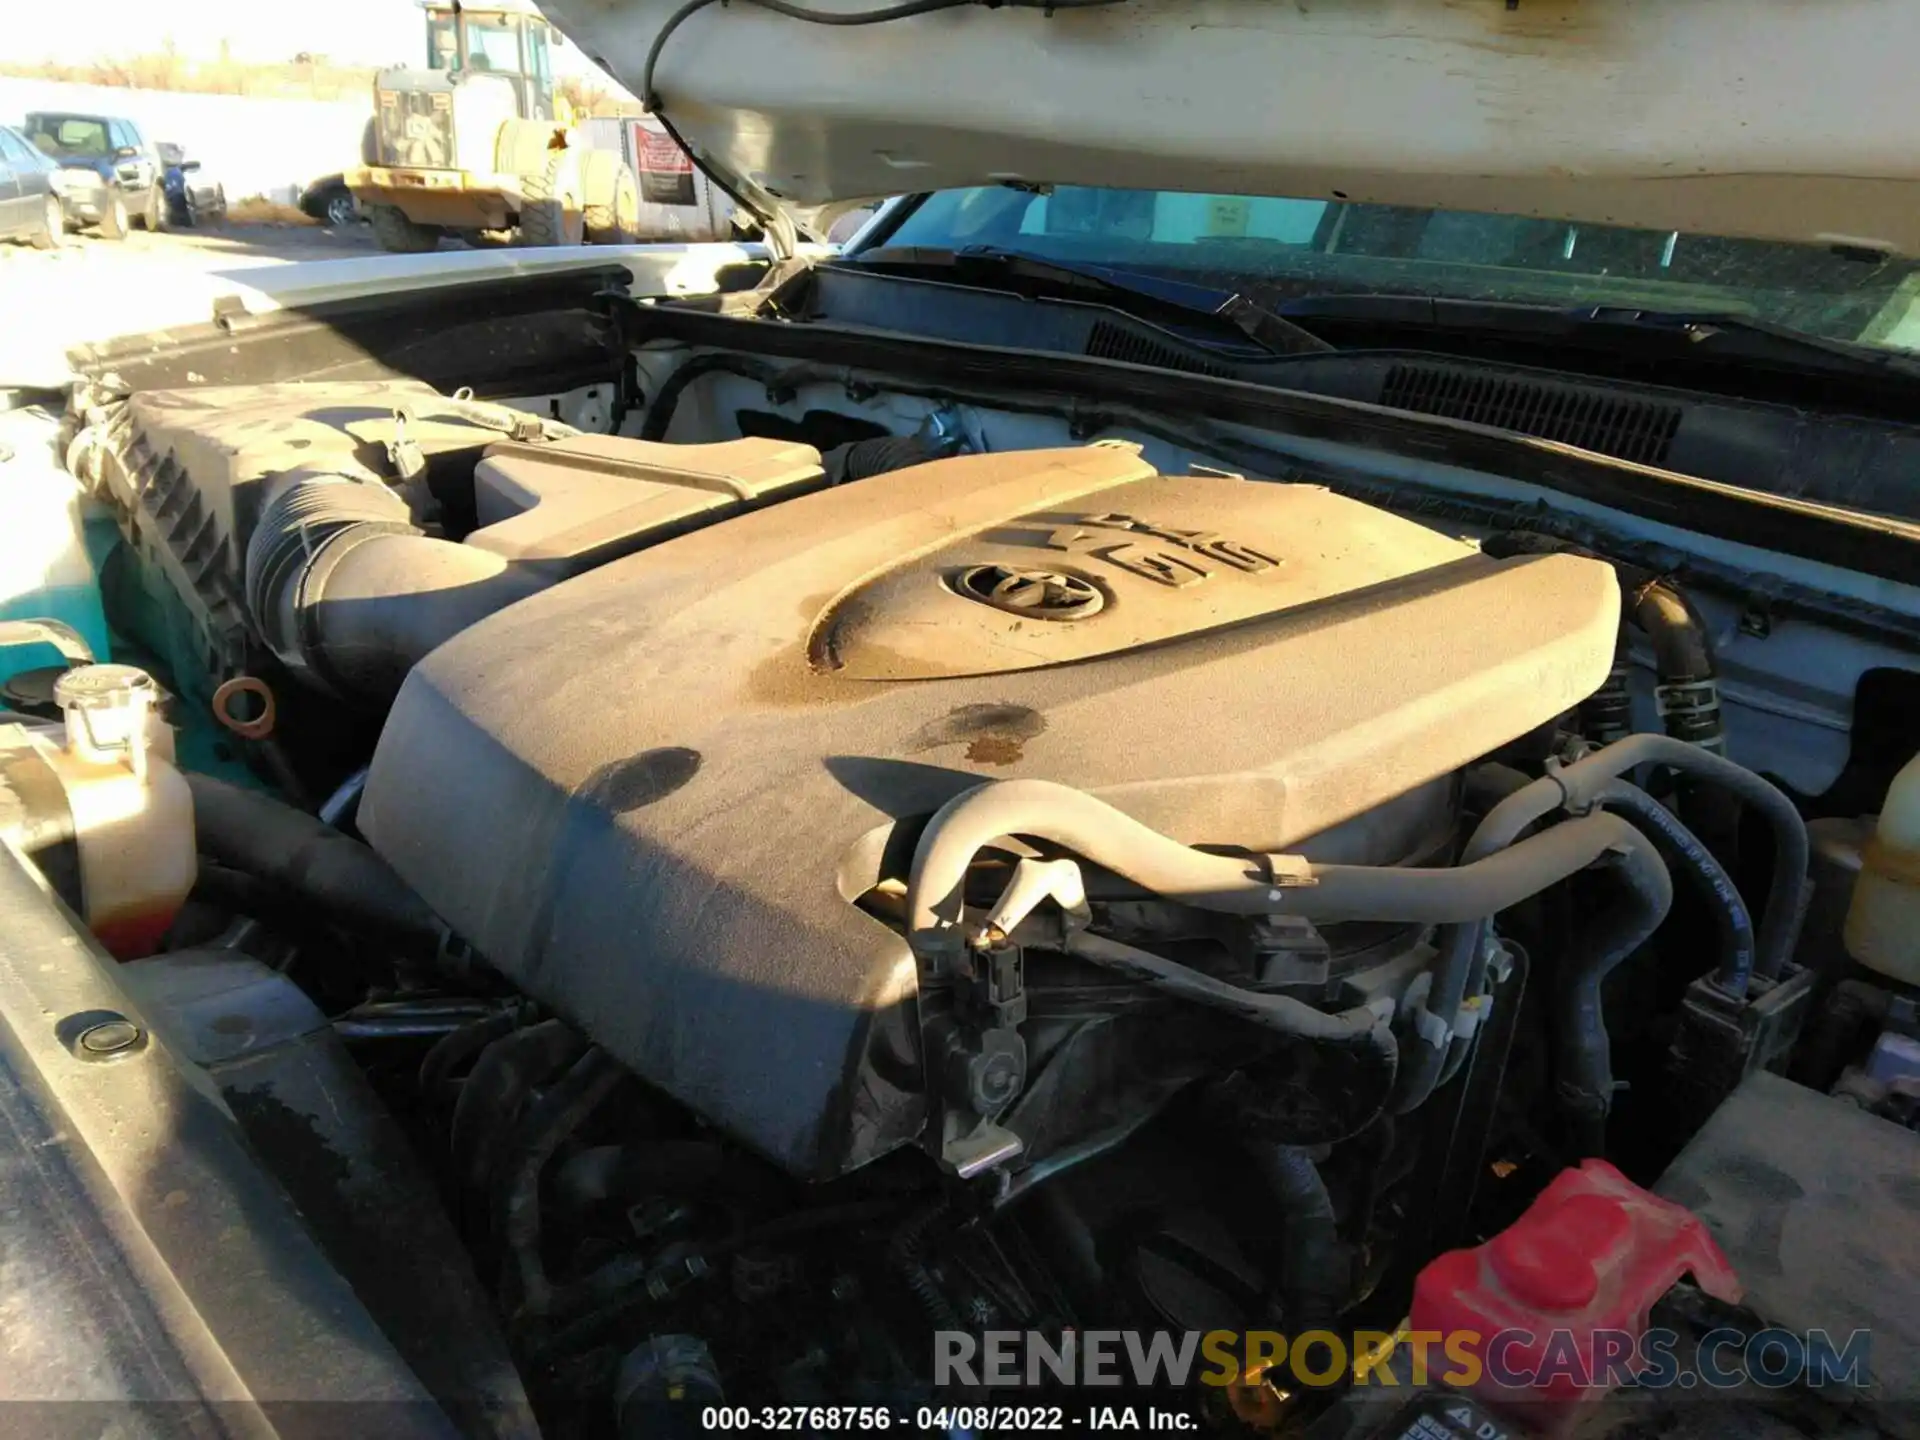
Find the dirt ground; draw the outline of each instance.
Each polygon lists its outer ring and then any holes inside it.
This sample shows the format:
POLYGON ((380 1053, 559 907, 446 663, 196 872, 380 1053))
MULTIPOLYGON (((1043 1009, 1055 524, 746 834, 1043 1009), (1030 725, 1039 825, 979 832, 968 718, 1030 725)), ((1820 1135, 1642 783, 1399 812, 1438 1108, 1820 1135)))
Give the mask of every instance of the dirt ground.
POLYGON ((213 299, 227 281, 243 282, 250 269, 297 262, 357 258, 381 253, 364 224, 339 232, 315 225, 235 223, 151 234, 137 229, 118 242, 88 234, 69 234, 64 247, 44 252, 23 243, 0 242, 0 384, 49 383, 65 368, 58 360, 72 344, 210 318, 213 299))
POLYGON ((338 231, 315 225, 245 223, 235 222, 150 234, 137 228, 121 241, 102 240, 90 231, 67 235, 64 248, 41 252, 28 245, 0 242, 0 285, 13 284, 38 267, 65 269, 78 266, 97 273, 126 270, 129 275, 180 265, 203 270, 224 270, 246 266, 377 253, 377 247, 364 224, 338 231))

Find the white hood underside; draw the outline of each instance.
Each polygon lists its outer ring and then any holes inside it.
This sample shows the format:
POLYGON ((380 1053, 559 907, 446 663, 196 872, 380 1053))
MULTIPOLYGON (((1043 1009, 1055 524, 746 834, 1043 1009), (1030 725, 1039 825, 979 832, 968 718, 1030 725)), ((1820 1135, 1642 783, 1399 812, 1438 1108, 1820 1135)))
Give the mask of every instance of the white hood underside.
MULTIPOLYGON (((1857 245, 1920 255, 1920 0, 1517 0, 1300 0, 1132 0, 1092 10, 962 9, 853 29, 796 22, 738 1, 694 13, 668 40, 654 78, 664 113, 704 161, 755 188, 802 207, 999 180, 1296 196, 1511 213, 1664 230, 1857 245)), ((591 56, 637 90, 650 43, 679 0, 542 0, 544 11, 591 56)), ((817 8, 857 11, 889 0, 804 0, 817 8)))

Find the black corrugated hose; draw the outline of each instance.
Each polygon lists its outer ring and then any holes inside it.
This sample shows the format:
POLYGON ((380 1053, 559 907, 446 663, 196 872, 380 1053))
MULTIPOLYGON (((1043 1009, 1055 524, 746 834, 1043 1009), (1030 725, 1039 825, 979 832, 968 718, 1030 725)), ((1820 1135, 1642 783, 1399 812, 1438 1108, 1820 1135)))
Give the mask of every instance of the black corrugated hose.
POLYGON ((935 1331, 958 1331, 964 1328, 957 1313, 929 1269, 924 1255, 930 1231, 948 1214, 948 1203, 944 1197, 917 1211, 895 1230, 889 1245, 889 1259, 935 1331))

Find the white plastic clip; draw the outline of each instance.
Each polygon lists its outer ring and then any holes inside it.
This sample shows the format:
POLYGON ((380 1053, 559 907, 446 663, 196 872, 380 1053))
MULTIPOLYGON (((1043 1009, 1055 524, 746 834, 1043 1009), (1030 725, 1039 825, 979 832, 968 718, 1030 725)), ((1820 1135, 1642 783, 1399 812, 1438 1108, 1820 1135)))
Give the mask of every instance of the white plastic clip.
POLYGON ((1452 1026, 1445 1020, 1421 1005, 1411 1011, 1413 1027, 1418 1038, 1430 1047, 1438 1049, 1449 1045, 1453 1033, 1452 1026))

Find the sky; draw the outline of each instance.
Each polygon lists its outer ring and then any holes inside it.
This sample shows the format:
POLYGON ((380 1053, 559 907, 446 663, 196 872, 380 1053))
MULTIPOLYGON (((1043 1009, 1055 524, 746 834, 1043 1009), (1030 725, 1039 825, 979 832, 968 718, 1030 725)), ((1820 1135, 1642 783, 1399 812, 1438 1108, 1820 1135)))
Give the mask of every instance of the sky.
MULTIPOLYGON (((236 60, 284 62, 303 50, 346 64, 423 63, 425 54, 424 22, 416 0, 75 0, 9 7, 7 48, 12 58, 72 63, 160 51, 170 38, 181 56, 214 59, 224 39, 236 60)), ((598 74, 574 46, 556 50, 556 67, 561 74, 598 74)))

